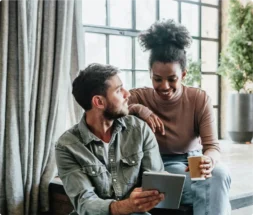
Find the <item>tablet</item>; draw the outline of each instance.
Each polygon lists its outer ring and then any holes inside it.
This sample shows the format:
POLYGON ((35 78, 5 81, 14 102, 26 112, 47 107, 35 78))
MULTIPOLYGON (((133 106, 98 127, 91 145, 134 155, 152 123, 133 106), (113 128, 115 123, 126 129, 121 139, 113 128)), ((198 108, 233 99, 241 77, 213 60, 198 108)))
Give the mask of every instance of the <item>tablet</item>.
POLYGON ((165 199, 159 203, 156 207, 156 208, 177 209, 179 208, 183 189, 186 175, 180 174, 175 174, 164 172, 146 172, 146 170, 143 174, 142 181, 142 186, 143 190, 147 190, 154 189, 158 190, 160 193, 164 193, 165 195, 165 199))

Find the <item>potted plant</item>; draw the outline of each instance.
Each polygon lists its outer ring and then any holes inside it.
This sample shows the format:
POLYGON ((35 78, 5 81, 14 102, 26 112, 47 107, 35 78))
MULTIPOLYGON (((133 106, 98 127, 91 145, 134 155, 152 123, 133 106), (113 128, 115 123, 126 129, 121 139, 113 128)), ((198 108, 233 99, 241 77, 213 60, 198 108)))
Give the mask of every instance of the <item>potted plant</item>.
POLYGON ((200 87, 201 77, 201 62, 199 61, 193 61, 191 57, 188 58, 187 73, 183 81, 183 84, 187 86, 200 87))
POLYGON ((238 0, 231 0, 229 7, 229 17, 228 26, 229 34, 227 43, 221 54, 219 70, 218 73, 223 76, 229 79, 232 89, 234 89, 236 93, 230 94, 228 98, 227 130, 232 140, 236 142, 250 142, 253 134, 253 96, 252 92, 253 70, 253 6, 252 2, 247 3, 244 7, 238 0))

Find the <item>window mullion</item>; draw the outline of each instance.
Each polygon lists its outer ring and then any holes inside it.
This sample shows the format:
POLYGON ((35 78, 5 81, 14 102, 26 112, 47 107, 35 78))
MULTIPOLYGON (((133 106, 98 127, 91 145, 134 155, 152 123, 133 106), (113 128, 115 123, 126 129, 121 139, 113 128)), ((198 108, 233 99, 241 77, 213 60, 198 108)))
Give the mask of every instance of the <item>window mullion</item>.
POLYGON ((135 37, 132 37, 132 85, 135 89, 136 85, 136 72, 135 67, 136 69, 136 63, 135 61, 136 57, 135 55, 136 51, 135 53, 136 48, 135 41, 135 37))

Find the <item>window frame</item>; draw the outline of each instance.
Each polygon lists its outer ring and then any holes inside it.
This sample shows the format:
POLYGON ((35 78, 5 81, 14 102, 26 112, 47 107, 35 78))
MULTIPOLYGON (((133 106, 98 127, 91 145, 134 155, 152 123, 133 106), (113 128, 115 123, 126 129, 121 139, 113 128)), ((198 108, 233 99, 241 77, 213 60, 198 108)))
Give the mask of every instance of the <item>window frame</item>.
MULTIPOLYGON (((218 0, 218 5, 214 5, 206 3, 202 3, 201 0, 197 2, 189 0, 171 0, 178 2, 178 22, 182 22, 182 12, 181 14, 182 3, 186 3, 196 5, 198 6, 198 10, 199 24, 198 22, 199 30, 199 36, 192 36, 192 38, 198 41, 198 45, 199 59, 202 59, 202 53, 201 41, 208 41, 217 42, 218 50, 218 57, 217 61, 219 65, 219 56, 221 49, 221 0, 218 0), (217 38, 212 38, 202 37, 202 6, 214 8, 218 9, 218 33, 217 38)), ((131 0, 132 6, 132 27, 131 29, 115 27, 110 27, 110 10, 109 6, 110 4, 110 0, 106 0, 106 25, 104 26, 93 25, 83 24, 83 32, 85 36, 85 32, 90 33, 104 34, 106 37, 106 62, 108 65, 110 61, 109 38, 110 35, 114 35, 131 37, 132 43, 132 69, 126 69, 122 68, 122 71, 128 72, 132 72, 132 86, 135 87, 136 85, 136 71, 145 71, 149 72, 148 70, 136 69, 136 60, 135 52, 136 53, 135 39, 141 30, 136 29, 136 0, 131 0)), ((218 87, 217 91, 218 93, 217 97, 218 97, 217 105, 213 105, 213 108, 218 110, 217 111, 218 116, 216 116, 218 120, 217 122, 218 138, 221 138, 221 77, 217 73, 217 71, 202 71, 201 69, 201 74, 208 75, 217 75, 218 87)), ((156 0, 155 6, 156 5, 155 13, 156 21, 160 19, 160 0, 156 0)))

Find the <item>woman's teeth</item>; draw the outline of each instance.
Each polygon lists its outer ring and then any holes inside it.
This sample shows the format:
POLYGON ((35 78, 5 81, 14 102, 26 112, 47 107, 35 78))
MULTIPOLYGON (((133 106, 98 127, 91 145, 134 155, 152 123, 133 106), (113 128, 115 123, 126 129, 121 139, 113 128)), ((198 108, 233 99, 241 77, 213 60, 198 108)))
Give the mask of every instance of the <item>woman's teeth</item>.
POLYGON ((168 95, 170 93, 168 92, 160 92, 164 95, 168 95))

